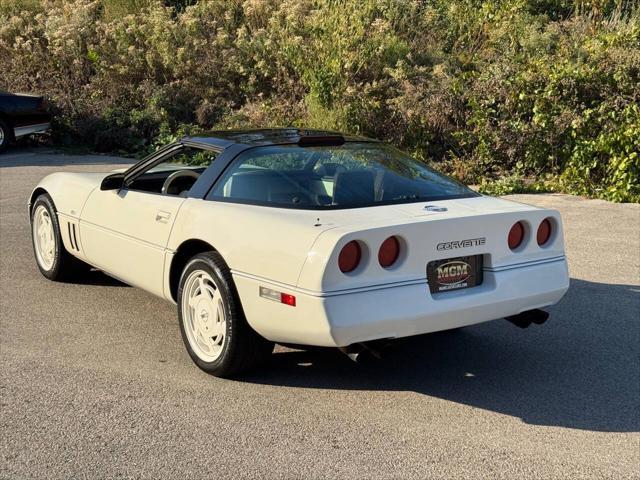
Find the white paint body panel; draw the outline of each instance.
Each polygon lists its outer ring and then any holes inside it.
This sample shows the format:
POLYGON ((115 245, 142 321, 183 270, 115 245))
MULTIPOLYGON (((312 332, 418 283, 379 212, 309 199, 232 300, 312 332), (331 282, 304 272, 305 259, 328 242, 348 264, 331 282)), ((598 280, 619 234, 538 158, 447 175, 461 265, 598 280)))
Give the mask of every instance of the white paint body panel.
POLYGON ((201 200, 130 191, 99 191, 99 183, 106 174, 63 174, 48 175, 37 187, 51 194, 62 222, 75 223, 79 236, 75 250, 63 233, 66 248, 76 256, 126 282, 174 302, 168 276, 175 253, 184 242, 195 239, 208 243, 222 255, 232 272, 247 319, 256 332, 273 341, 338 347, 373 339, 403 337, 478 323, 557 303, 569 287, 569 276, 564 251, 562 223, 558 212, 495 198, 481 197, 428 203, 448 209, 442 212, 426 211, 423 203, 325 211, 295 210, 201 200), (431 295, 427 284, 426 266, 429 261, 477 254, 484 255, 484 281, 479 287, 431 295), (336 265, 340 249, 350 240, 358 240, 363 248, 363 261, 353 273, 343 274, 336 265), (402 253, 399 261, 391 269, 383 269, 376 260, 380 243, 393 234, 401 239, 402 253), (297 296, 295 308, 258 296, 260 285, 297 296), (526 233, 524 244, 514 252, 507 247, 507 232, 516 221, 524 222, 526 233), (550 241, 543 248, 537 245, 534 234, 541 220, 551 217, 554 228, 550 241), (438 243, 484 237, 485 245, 438 251, 438 243))
POLYGON ((164 296, 164 267, 165 251, 174 220, 185 198, 126 190, 118 191, 102 191, 96 188, 90 195, 81 214, 80 225, 80 236, 83 242, 85 259, 91 264, 116 276, 124 282, 143 288, 159 296, 164 296))

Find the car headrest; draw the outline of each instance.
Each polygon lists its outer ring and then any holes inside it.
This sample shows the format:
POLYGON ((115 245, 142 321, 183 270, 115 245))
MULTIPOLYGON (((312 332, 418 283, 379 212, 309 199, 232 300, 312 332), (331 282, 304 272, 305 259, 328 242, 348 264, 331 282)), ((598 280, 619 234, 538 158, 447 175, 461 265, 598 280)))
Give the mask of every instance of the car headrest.
POLYGON ((342 205, 367 203, 371 203, 375 202, 374 176, 373 172, 369 170, 355 170, 351 171, 340 171, 336 173, 334 186, 333 199, 333 204, 342 205))
POLYGON ((268 182, 264 177, 261 172, 240 172, 233 175, 231 179, 229 191, 229 197, 246 200, 263 201, 267 201, 269 190, 268 182))
POLYGON ((345 171, 345 167, 341 164, 337 163, 324 163, 320 165, 318 172, 317 172, 319 176, 324 177, 333 177, 340 171, 345 171))
POLYGON ((237 173, 232 176, 229 190, 229 197, 245 200, 267 202, 290 204, 309 204, 311 200, 309 195, 305 188, 294 179, 277 172, 265 170, 266 171, 257 171, 241 172, 237 173))

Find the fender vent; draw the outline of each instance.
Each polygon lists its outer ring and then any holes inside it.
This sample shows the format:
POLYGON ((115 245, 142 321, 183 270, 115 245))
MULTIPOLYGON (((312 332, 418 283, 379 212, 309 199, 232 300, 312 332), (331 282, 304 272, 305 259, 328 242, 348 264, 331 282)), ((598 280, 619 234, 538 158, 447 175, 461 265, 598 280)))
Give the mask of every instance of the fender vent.
POLYGON ((72 248, 73 249, 79 252, 80 251, 77 239, 76 230, 76 226, 70 222, 67 223, 68 229, 69 242, 72 248))

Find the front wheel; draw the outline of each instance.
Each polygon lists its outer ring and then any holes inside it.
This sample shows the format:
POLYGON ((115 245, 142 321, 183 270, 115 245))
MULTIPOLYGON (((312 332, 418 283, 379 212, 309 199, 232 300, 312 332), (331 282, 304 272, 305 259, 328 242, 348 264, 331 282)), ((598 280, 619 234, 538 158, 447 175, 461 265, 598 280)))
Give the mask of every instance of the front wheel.
POLYGON ((55 207, 50 196, 42 193, 35 201, 32 208, 31 218, 32 240, 37 265, 41 273, 50 280, 63 280, 68 278, 77 270, 77 266, 80 262, 67 252, 63 244, 55 207))
POLYGON ((197 366, 206 372, 218 377, 229 377, 245 372, 262 364, 272 352, 274 344, 259 336, 247 323, 229 270, 221 256, 215 252, 208 252, 194 256, 186 265, 181 276, 178 291, 178 308, 181 332, 187 351, 197 366))

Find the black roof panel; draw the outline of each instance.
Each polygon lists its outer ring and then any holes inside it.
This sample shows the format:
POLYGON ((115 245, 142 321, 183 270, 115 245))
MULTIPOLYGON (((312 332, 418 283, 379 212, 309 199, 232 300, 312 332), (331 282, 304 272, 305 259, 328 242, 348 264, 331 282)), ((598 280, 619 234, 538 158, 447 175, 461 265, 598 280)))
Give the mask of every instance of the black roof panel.
POLYGON ((346 141, 363 141, 368 142, 377 141, 365 137, 344 135, 340 133, 332 131, 307 129, 287 128, 272 128, 270 129, 226 130, 212 131, 186 137, 182 140, 188 142, 213 145, 225 148, 234 144, 240 144, 253 146, 266 145, 297 144, 301 137, 322 137, 343 136, 346 141))

